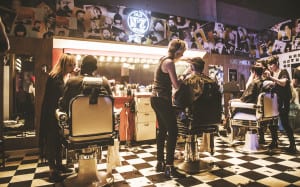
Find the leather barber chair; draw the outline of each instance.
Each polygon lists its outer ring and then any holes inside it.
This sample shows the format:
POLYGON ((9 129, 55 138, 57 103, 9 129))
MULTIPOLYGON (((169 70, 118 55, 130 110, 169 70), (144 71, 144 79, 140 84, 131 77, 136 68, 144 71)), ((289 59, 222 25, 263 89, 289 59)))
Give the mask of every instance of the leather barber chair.
POLYGON ((210 92, 206 87, 210 85, 205 85, 203 95, 193 102, 191 106, 183 108, 176 105, 177 112, 177 116, 178 134, 184 138, 184 160, 176 166, 187 173, 192 174, 198 173, 209 170, 213 167, 213 162, 208 161, 201 159, 199 153, 202 152, 208 152, 212 155, 214 152, 214 134, 218 132, 218 128, 220 124, 221 120, 222 107, 221 106, 221 94, 217 91, 213 93, 206 93, 207 91, 210 92), (199 147, 198 140, 202 141, 201 142, 199 147))
MULTIPOLYGON (((60 112, 58 115, 58 119, 60 119, 62 125, 67 118, 69 118, 67 125, 70 134, 66 138, 66 145, 67 153, 73 150, 78 154, 78 173, 71 175, 64 180, 64 186, 76 187, 99 186, 104 186, 113 181, 112 176, 106 173, 108 172, 101 172, 97 171, 97 162, 99 159, 99 149, 101 155, 101 147, 115 144, 114 143, 114 105, 113 98, 110 96, 100 94, 93 92, 101 87, 101 78, 84 78, 83 83, 83 88, 90 91, 83 91, 83 94, 78 95, 71 100, 69 107, 69 116, 60 112)), ((68 161, 68 154, 67 156, 66 155, 68 161)))
POLYGON ((237 151, 245 153, 261 153, 267 151, 267 149, 259 144, 258 139, 258 133, 260 128, 263 128, 263 124, 274 125, 278 125, 278 116, 279 116, 277 100, 277 95, 274 93, 268 93, 264 92, 259 94, 258 99, 256 104, 252 103, 246 103, 238 101, 229 101, 229 121, 231 132, 229 140, 232 145, 237 144, 241 139, 245 144, 237 146, 237 151))

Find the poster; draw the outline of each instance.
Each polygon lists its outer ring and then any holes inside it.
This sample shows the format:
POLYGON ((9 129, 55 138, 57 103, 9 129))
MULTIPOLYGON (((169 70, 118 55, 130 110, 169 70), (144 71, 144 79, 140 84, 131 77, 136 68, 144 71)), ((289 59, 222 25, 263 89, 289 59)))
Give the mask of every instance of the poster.
POLYGON ((228 79, 229 82, 236 81, 237 81, 237 70, 235 69, 229 69, 228 72, 228 77, 229 81, 228 79))

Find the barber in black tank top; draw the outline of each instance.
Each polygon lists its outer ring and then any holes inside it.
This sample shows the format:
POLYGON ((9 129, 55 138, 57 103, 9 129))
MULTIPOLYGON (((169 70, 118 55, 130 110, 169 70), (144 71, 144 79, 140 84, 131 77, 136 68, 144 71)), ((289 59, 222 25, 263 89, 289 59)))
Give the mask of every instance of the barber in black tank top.
POLYGON ((169 177, 182 178, 186 176, 180 173, 175 169, 173 165, 175 148, 177 140, 178 131, 175 112, 172 106, 172 86, 176 89, 178 89, 181 83, 177 78, 175 67, 175 62, 182 56, 186 49, 186 45, 184 41, 177 39, 170 41, 168 48, 168 54, 166 57, 162 57, 158 66, 155 72, 154 79, 154 84, 153 91, 151 99, 151 105, 155 112, 158 122, 157 145, 157 159, 156 172, 164 172, 165 176, 169 178, 169 177), (167 140, 166 151, 166 159, 164 156, 164 152, 165 140, 167 140))

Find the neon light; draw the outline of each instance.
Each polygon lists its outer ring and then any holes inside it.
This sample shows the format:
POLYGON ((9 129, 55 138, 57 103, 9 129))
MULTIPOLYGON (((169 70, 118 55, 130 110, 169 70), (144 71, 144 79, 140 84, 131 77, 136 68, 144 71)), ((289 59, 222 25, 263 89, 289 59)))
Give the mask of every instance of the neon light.
POLYGON ((130 30, 136 34, 143 34, 147 32, 149 28, 150 22, 147 16, 144 12, 135 10, 135 11, 130 12, 127 17, 127 24, 130 30))

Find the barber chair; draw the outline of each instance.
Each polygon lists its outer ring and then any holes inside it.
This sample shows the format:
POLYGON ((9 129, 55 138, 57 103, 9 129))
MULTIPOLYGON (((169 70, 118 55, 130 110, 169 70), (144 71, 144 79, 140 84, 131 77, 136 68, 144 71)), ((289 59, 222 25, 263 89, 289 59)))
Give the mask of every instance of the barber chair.
MULTIPOLYGON (((66 124, 69 130, 69 134, 66 138, 65 146, 67 150, 67 154, 70 150, 74 150, 79 155, 78 164, 78 173, 71 175, 64 180, 64 186, 76 187, 99 186, 104 186, 113 180, 111 175, 107 174, 107 172, 97 172, 97 161, 99 158, 99 152, 101 155, 101 147, 115 144, 114 143, 114 109, 113 98, 110 96, 99 94, 94 94, 94 91, 98 89, 101 85, 101 82, 96 78, 85 78, 83 81, 83 88, 89 90, 88 92, 83 91, 83 94, 78 95, 71 100, 69 107, 69 116, 61 112, 57 112, 57 116, 60 121, 60 124, 66 124), (68 123, 66 123, 66 118, 69 118, 68 123)), ((68 155, 66 155, 67 159, 68 161, 68 155)))
POLYGON ((233 145, 241 140, 245 143, 236 147, 238 152, 249 153, 262 153, 267 151, 268 149, 259 144, 258 139, 258 132, 261 127, 262 129, 264 124, 273 125, 278 125, 278 118, 279 114, 278 110, 277 97, 276 93, 269 93, 263 92, 259 94, 258 99, 256 104, 250 103, 246 103, 238 101, 229 101, 229 121, 231 132, 229 141, 233 145))
POLYGON ((180 103, 177 104, 177 114, 178 134, 185 138, 184 158, 183 162, 179 163, 177 167, 182 170, 188 173, 192 174, 201 172, 206 171, 212 168, 213 164, 212 162, 205 161, 199 158, 199 152, 208 152, 212 155, 214 152, 214 133, 217 133, 221 120, 222 107, 221 104, 221 95, 216 86, 213 82, 209 82, 204 84, 203 92, 201 96, 190 104, 184 107, 180 106, 180 103), (198 151, 198 138, 202 135, 201 145, 198 151))

